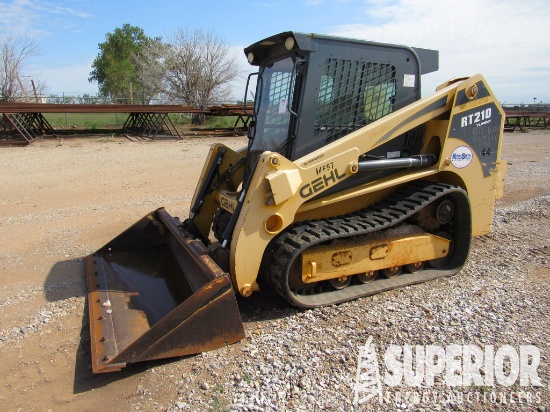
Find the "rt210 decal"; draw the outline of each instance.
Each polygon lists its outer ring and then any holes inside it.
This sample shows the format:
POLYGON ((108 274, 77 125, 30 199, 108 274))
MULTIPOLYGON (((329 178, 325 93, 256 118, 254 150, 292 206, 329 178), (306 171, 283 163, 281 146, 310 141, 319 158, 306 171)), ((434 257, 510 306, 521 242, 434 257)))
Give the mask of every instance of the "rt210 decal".
POLYGON ((490 107, 483 110, 475 112, 465 116, 461 117, 461 127, 466 127, 471 125, 475 125, 479 127, 491 123, 492 108, 490 107))
POLYGON ((495 102, 491 102, 482 106, 476 107, 457 114, 452 117, 449 135, 450 137, 462 140, 465 144, 460 145, 453 151, 451 161, 453 166, 457 168, 463 168, 469 166, 473 161, 474 156, 478 156, 484 177, 490 176, 497 169, 497 156, 500 142, 501 126, 503 119, 503 115, 502 111, 495 102))

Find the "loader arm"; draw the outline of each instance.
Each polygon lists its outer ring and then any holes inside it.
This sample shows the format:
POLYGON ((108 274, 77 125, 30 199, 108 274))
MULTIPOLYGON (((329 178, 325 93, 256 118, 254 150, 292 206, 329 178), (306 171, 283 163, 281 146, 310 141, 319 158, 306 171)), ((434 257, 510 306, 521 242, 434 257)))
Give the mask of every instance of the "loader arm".
POLYGON ((191 230, 207 244, 212 223, 212 216, 215 214, 220 202, 219 200, 220 192, 224 190, 234 192, 242 181, 244 170, 244 161, 248 149, 244 147, 236 151, 234 151, 221 144, 217 143, 212 145, 206 160, 192 200, 187 225, 192 225, 191 230))

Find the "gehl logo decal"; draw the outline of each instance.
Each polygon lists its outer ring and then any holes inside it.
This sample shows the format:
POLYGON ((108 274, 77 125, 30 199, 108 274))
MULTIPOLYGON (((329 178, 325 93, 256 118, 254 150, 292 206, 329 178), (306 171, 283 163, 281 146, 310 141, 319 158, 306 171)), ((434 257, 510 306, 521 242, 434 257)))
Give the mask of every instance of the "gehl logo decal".
POLYGON ((324 189, 330 186, 335 184, 339 181, 346 177, 346 172, 340 174, 336 168, 332 169, 332 164, 328 164, 327 167, 318 168, 317 171, 318 174, 323 171, 326 172, 321 176, 316 178, 310 182, 306 184, 301 187, 299 193, 302 198, 307 198, 324 189))

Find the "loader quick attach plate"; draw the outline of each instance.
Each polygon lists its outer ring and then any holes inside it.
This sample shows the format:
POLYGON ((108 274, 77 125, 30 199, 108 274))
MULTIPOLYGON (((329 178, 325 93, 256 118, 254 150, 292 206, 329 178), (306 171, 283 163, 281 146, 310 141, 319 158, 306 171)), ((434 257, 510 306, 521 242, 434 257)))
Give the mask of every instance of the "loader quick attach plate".
POLYGON ((182 230, 180 221, 161 208, 149 214, 95 253, 86 258, 86 264, 93 373, 121 370, 127 363, 200 353, 239 341, 245 336, 230 278, 210 258, 203 243, 192 238, 182 230))

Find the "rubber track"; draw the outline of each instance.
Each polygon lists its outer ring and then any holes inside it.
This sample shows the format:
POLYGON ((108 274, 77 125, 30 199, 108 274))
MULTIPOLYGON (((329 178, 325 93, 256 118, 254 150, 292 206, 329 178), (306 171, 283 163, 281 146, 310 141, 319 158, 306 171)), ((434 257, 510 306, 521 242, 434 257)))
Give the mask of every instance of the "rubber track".
POLYGON ((469 205, 466 194, 462 188, 454 185, 421 181, 415 181, 404 186, 394 192, 388 197, 361 211, 337 217, 296 223, 271 242, 265 263, 270 282, 283 297, 293 305, 302 308, 309 308, 339 303, 404 286, 454 274, 462 267, 467 257, 471 235, 467 233, 468 240, 460 242, 461 253, 464 257, 456 268, 442 270, 431 269, 412 274, 403 274, 391 279, 379 279, 367 284, 351 285, 343 289, 307 295, 294 293, 288 286, 288 274, 293 261, 308 248, 332 240, 365 235, 392 227, 402 222, 433 202, 449 194, 462 200, 463 205, 468 205, 467 218, 469 224, 469 205))

